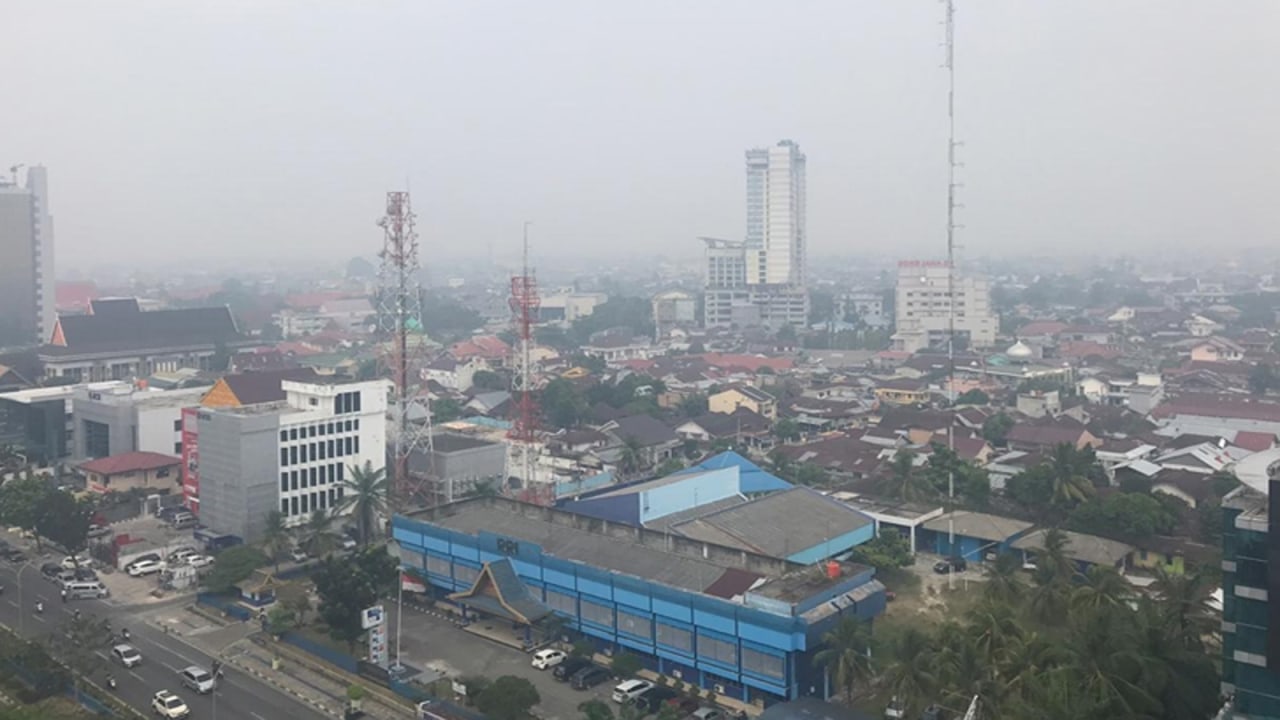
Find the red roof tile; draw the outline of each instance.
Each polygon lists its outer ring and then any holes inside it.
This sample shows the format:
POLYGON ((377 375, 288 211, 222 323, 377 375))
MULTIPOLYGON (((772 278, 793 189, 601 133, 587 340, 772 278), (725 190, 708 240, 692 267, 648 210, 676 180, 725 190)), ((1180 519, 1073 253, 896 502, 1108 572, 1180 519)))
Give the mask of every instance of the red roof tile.
POLYGON ((145 471, 174 466, 180 466, 182 462, 181 458, 158 453, 142 451, 125 453, 97 459, 83 463, 78 467, 86 472, 109 476, 127 472, 145 471))
POLYGON ((1232 443, 1236 446, 1254 452, 1261 452, 1272 449, 1275 445, 1276 437, 1275 433, 1245 431, 1239 431, 1232 443))

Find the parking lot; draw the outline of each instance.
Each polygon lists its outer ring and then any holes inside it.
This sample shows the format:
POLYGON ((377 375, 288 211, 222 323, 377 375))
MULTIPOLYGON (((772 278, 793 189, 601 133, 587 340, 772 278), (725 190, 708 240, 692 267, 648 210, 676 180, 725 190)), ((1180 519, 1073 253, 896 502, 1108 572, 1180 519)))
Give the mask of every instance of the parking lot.
MULTIPOLYGON (((450 677, 483 676, 492 680, 504 675, 512 675, 527 679, 535 685, 541 697, 541 702, 534 711, 545 720, 576 720, 582 716, 577 706, 590 698, 608 701, 615 682, 608 681, 586 691, 573 690, 567 683, 556 682, 549 671, 540 671, 531 666, 532 655, 464 631, 447 620, 410 609, 407 605, 404 610, 404 626, 401 638, 404 663, 418 667, 431 669, 450 677)), ((391 633, 393 654, 395 636, 393 627, 391 633)), ((393 607, 389 607, 393 622, 395 613, 393 607)))

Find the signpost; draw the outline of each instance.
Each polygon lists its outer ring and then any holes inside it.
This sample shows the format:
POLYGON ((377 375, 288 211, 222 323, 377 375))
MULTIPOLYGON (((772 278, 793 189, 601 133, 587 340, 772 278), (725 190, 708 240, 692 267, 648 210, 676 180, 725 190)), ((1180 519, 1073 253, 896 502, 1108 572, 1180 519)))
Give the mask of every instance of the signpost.
POLYGON ((387 668, 389 660, 389 653, 387 641, 386 620, 384 609, 381 605, 366 608, 361 614, 362 628, 368 631, 368 641, 369 645, 368 654, 369 661, 381 668, 387 668))

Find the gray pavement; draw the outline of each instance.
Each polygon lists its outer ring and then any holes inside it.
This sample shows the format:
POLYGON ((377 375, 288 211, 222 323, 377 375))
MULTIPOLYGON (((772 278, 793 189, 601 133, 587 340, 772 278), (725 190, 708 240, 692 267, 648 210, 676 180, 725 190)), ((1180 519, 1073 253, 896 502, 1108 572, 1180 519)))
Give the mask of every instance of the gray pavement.
MULTIPOLYGON (((117 697, 145 714, 150 714, 150 698, 157 690, 167 689, 175 692, 187 702, 196 717, 231 718, 238 720, 315 720, 332 717, 232 666, 227 669, 218 690, 202 697, 180 687, 177 674, 185 666, 198 665, 208 669, 213 656, 222 650, 233 655, 237 650, 234 640, 226 645, 218 644, 231 638, 212 636, 204 646, 195 645, 186 637, 159 629, 121 606, 94 600, 60 602, 57 588, 38 573, 39 563, 53 559, 53 555, 39 556, 32 550, 29 554, 33 561, 22 567, 0 560, 0 584, 6 588, 0 599, 0 622, 29 638, 44 637, 55 631, 78 609, 85 613, 107 617, 115 628, 127 627, 131 633, 130 644, 138 648, 144 659, 141 664, 131 669, 109 664, 91 679, 102 684, 108 671, 118 680, 117 697), (37 599, 45 603, 44 613, 35 613, 37 599)), ((85 650, 106 659, 107 647, 85 650)), ((169 606, 156 608, 157 612, 178 613, 171 601, 169 606)), ((11 544, 22 545, 13 534, 4 533, 11 544)))
MULTIPOLYGON (((476 675, 492 679, 504 675, 512 675, 532 681, 541 696, 541 702, 533 711, 543 720, 578 720, 582 715, 578 708, 580 703, 593 698, 608 701, 614 683, 605 683, 586 691, 573 690, 568 684, 555 681, 550 672, 536 670, 530 664, 530 654, 465 631, 452 622, 443 614, 429 614, 405 604, 403 611, 403 629, 400 639, 403 664, 433 670, 452 678, 476 675)), ((389 637, 394 657, 396 621, 395 602, 387 603, 391 618, 389 637)))

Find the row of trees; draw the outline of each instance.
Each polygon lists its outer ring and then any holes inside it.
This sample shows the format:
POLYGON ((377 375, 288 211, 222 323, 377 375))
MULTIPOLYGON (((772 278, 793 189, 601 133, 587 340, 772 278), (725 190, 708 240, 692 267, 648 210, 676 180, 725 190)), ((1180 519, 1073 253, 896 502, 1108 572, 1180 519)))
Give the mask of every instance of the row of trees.
POLYGON ((71 554, 76 554, 86 549, 90 527, 96 511, 92 499, 78 499, 67 491, 54 489, 46 479, 27 469, 20 476, 11 479, 0 486, 0 522, 10 527, 18 527, 36 534, 37 546, 45 539, 52 541, 71 554))
POLYGON ((1114 569, 1094 566, 1082 575, 1066 554, 1066 537, 1059 531, 1049 531, 1029 583, 1016 557, 1008 554, 989 566, 980 601, 961 616, 930 625, 910 624, 871 635, 859 621, 848 619, 828 632, 814 662, 826 669, 850 701, 863 696, 896 703, 914 718, 930 703, 963 709, 974 695, 980 695, 984 716, 1082 720, 1195 719, 1210 717, 1218 706, 1218 676, 1210 650, 1215 617, 1207 602, 1213 583, 1203 575, 1160 575, 1148 594, 1138 594, 1114 569))

